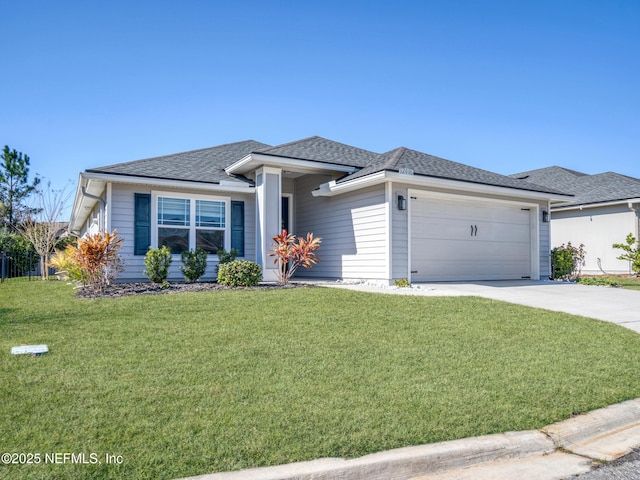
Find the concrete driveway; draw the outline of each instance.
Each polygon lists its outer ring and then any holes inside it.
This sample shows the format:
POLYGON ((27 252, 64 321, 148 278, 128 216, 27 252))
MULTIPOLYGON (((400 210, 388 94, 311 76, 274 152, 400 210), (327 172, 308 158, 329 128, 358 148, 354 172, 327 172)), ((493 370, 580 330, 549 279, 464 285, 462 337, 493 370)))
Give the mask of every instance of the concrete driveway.
POLYGON ((456 295, 479 296, 523 305, 579 315, 615 323, 640 333, 640 291, 598 286, 594 286, 548 281, 514 280, 516 281, 489 281, 465 283, 424 283, 414 285, 410 288, 378 287, 367 285, 332 284, 339 287, 393 294, 407 294, 433 296, 449 296, 456 295))

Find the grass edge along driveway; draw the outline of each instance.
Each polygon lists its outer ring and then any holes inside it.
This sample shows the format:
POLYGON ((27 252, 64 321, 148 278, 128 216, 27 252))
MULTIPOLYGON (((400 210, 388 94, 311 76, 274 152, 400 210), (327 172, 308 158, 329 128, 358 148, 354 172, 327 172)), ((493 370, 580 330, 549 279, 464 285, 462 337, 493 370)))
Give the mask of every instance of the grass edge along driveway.
POLYGON ((0 465, 1 478, 171 478, 328 457, 353 457, 388 449, 501 432, 537 428, 582 412, 640 396, 640 335, 608 323, 474 297, 434 298, 384 295, 320 288, 261 291, 222 291, 95 300, 75 299, 71 287, 60 282, 10 281, 0 285, 0 450, 7 452, 85 454, 85 464, 0 465), (11 345, 48 343, 51 353, 40 357, 11 356, 11 345), (122 463, 104 463, 106 454, 118 456, 122 463))

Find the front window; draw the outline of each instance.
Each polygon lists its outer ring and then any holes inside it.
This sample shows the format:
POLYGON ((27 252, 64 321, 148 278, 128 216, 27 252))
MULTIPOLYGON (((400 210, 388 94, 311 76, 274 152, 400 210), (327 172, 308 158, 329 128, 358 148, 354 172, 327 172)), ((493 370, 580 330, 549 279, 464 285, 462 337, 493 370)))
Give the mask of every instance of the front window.
POLYGON ((210 200, 183 198, 163 197, 159 196, 157 202, 158 246, 168 246, 173 254, 179 254, 183 252, 200 248, 213 255, 225 247, 226 215, 226 202, 210 200))

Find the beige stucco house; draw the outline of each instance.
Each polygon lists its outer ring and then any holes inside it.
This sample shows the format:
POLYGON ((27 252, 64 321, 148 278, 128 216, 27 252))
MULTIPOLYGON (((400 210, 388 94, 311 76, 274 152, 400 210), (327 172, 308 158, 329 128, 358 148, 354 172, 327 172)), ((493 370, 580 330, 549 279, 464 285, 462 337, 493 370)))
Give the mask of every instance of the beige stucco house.
POLYGON ((574 198, 563 204, 554 204, 551 208, 551 248, 570 242, 576 246, 583 244, 587 253, 582 273, 595 275, 604 274, 630 274, 630 262, 616 259, 623 252, 612 248, 613 243, 624 243, 629 232, 639 239, 640 209, 640 179, 627 176, 612 172, 591 175, 555 166, 545 168, 513 175, 516 178, 550 188, 573 194, 574 198))

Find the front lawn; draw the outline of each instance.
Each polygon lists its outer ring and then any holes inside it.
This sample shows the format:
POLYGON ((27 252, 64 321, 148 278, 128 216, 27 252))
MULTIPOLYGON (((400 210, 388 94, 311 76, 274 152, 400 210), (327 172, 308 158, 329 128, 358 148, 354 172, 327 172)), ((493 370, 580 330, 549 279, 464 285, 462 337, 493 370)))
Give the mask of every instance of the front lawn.
POLYGON ((72 289, 62 282, 10 281, 0 284, 0 452, 40 454, 38 465, 0 465, 0 478, 66 479, 71 478, 163 479, 327 457, 354 457, 386 449, 499 432, 537 428, 582 412, 640 396, 640 335, 619 326, 573 316, 472 297, 435 298, 373 294, 324 288, 253 291, 220 291, 92 300, 74 298, 72 289), (52 352, 39 357, 10 355, 12 345, 46 343, 52 352), (72 464, 83 458, 86 464, 72 464))

